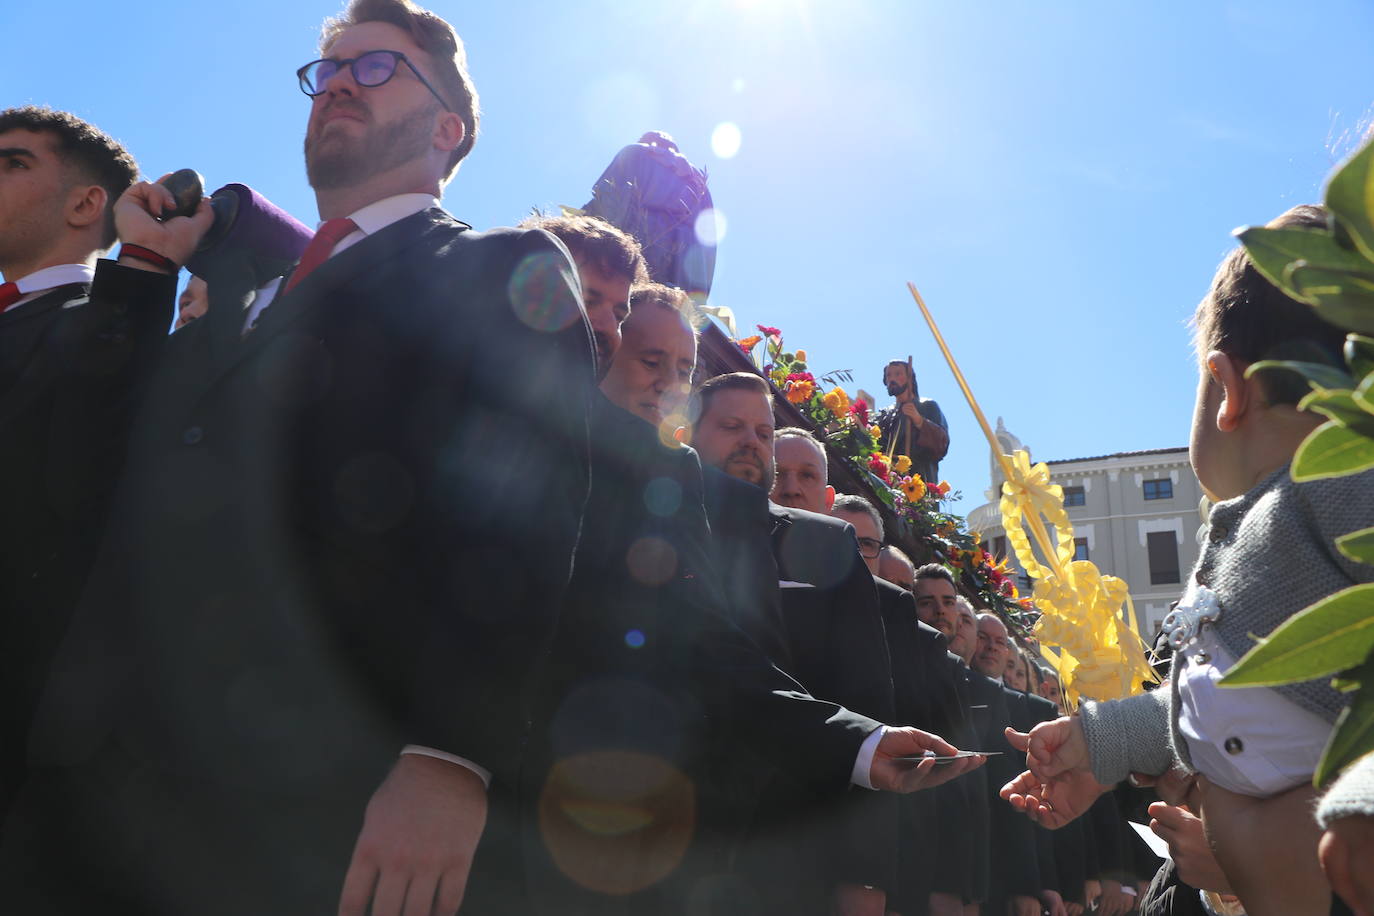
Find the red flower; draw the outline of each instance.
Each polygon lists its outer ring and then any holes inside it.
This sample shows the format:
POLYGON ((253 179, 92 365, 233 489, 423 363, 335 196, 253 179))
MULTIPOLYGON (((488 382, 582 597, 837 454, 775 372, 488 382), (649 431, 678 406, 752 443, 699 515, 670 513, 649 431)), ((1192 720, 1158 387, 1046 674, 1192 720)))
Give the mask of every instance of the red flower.
POLYGON ((869 467, 872 472, 885 482, 890 482, 888 462, 883 458, 877 455, 872 455, 869 460, 869 467))
POLYGON ((766 336, 775 337, 781 337, 782 331, 777 328, 764 326, 760 324, 756 326, 759 331, 766 336))
POLYGON ((866 400, 858 400, 853 403, 852 411, 862 426, 867 427, 869 424, 869 410, 866 400))
POLYGON ((792 382, 809 382, 815 384, 814 376, 808 372, 803 372, 797 373, 796 372, 789 374, 787 381, 792 382))

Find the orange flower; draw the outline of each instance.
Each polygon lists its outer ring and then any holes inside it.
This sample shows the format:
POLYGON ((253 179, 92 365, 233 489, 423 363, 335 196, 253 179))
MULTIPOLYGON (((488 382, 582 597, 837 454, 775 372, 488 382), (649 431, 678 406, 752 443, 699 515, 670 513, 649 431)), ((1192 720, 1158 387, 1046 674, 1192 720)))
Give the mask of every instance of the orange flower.
POLYGON ((802 404, 809 400, 813 395, 815 391, 815 386, 813 382, 802 380, 794 380, 789 382, 786 394, 788 401, 794 404, 802 404))
POLYGON ((742 351, 748 354, 763 338, 759 335, 751 335, 737 342, 742 351))

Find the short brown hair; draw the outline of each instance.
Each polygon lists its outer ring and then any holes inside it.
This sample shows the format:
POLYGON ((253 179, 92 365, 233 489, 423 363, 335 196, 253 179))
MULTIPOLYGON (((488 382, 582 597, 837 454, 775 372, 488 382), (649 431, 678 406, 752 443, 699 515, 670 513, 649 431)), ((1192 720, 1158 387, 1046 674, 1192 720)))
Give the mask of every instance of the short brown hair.
POLYGON ((699 408, 695 415, 699 417, 704 417, 709 410, 712 399, 720 392, 732 390, 757 391, 769 399, 771 407, 772 390, 769 384, 762 376, 747 372, 734 372, 715 376, 702 384, 697 393, 699 408))
POLYGON ((914 579, 918 581, 924 579, 937 579, 945 581, 957 587, 953 574, 946 566, 936 563, 928 563, 915 570, 914 579))
POLYGON ((632 288, 630 302, 632 315, 635 308, 647 305, 655 305, 677 312, 692 330, 694 335, 699 331, 700 317, 689 295, 679 288, 657 283, 647 282, 632 288))
POLYGON ((452 26, 438 15, 422 8, 407 0, 351 0, 341 15, 326 19, 322 27, 319 48, 324 54, 346 28, 368 22, 383 22, 396 26, 409 34, 413 40, 428 56, 434 68, 438 86, 453 112, 459 116, 464 126, 464 137, 451 154, 446 179, 451 177, 461 161, 471 150, 476 140, 480 115, 477 93, 468 74, 465 47, 452 26))
POLYGON ((871 501, 861 496, 849 494, 841 494, 836 496, 831 509, 831 513, 840 512, 855 514, 867 514, 873 521, 880 540, 885 536, 885 528, 881 514, 871 501))
POLYGON ((627 278, 633 287, 648 283, 649 277, 640 243, 632 236, 599 217, 582 215, 576 216, 558 216, 535 214, 522 221, 518 228, 545 230, 561 240, 569 250, 575 260, 584 263, 609 276, 627 278))
POLYGON ((0 131, 25 130, 49 135, 55 139, 55 151, 65 166, 76 171, 82 180, 98 185, 106 191, 107 201, 104 216, 103 247, 108 248, 115 243, 114 203, 138 178, 139 170, 134 158, 120 143, 94 126, 70 113, 45 107, 25 106, 0 111, 0 131))
MULTIPOLYGON (((1217 269, 1210 291, 1199 305, 1194 316, 1195 346, 1200 359, 1217 350, 1246 364, 1268 359, 1295 359, 1341 366, 1345 331, 1321 319, 1315 308, 1290 298, 1261 275, 1241 246, 1229 253, 1217 269)), ((1272 403, 1297 404, 1311 388, 1297 373, 1276 371, 1263 374, 1264 390, 1272 403)), ((1319 229, 1328 227, 1328 213, 1323 207, 1299 204, 1266 225, 1270 228, 1298 228, 1319 229)))

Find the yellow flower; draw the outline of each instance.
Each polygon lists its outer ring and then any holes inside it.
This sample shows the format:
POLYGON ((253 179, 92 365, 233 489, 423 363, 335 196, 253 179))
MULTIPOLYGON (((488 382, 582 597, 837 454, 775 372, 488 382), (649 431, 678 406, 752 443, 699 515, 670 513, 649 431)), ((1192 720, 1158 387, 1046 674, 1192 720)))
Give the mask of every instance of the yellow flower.
POLYGON ((806 360, 806 351, 802 349, 795 350, 795 357, 796 361, 805 362, 806 360))
POLYGON ((823 403, 832 413, 841 418, 847 415, 849 411, 850 401, 848 395, 840 387, 836 387, 823 396, 823 403))
POLYGON ((923 498, 926 494, 926 486, 919 475, 913 475, 902 482, 901 489, 908 502, 914 503, 923 498))
POLYGON ((893 467, 896 472, 902 474, 906 474, 911 468, 912 462, 909 456, 905 455, 901 455, 896 458, 893 467))
POLYGON ((875 424, 869 427, 868 432, 874 441, 881 441, 882 433, 881 428, 875 424))
POLYGON ((815 390, 815 386, 812 382, 803 380, 797 380, 789 383, 786 394, 789 401, 794 404, 806 403, 813 395, 815 390))

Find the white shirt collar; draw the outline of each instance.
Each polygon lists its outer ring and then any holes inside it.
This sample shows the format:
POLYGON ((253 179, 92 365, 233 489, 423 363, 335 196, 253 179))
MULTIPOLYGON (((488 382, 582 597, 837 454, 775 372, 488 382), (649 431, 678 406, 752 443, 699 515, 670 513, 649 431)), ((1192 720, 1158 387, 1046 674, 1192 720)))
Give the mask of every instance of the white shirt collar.
POLYGON ((61 264, 44 268, 29 274, 14 281, 21 293, 26 295, 43 292, 61 286, 80 283, 89 284, 94 276, 95 268, 87 264, 61 264))
POLYGON ((392 224, 426 209, 438 207, 439 201, 428 193, 405 193, 382 199, 367 205, 349 215, 364 235, 372 235, 392 224))

